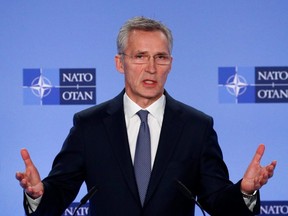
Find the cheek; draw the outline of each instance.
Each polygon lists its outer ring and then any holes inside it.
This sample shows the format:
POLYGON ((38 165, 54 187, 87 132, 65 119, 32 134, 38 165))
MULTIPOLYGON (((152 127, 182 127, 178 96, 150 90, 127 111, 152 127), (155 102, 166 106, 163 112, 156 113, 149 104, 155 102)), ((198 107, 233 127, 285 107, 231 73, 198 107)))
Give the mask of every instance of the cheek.
POLYGON ((138 73, 134 71, 129 71, 127 72, 126 70, 125 74, 125 78, 127 83, 129 83, 129 85, 135 85, 139 84, 140 80, 140 76, 139 73, 138 73))
POLYGON ((143 70, 144 72, 143 67, 139 66, 137 67, 126 67, 125 73, 126 77, 126 79, 130 81, 131 82, 135 83, 135 84, 140 82, 142 75, 143 70))
POLYGON ((165 72, 161 75, 160 79, 163 84, 166 82, 169 72, 168 70, 167 72, 165 72))

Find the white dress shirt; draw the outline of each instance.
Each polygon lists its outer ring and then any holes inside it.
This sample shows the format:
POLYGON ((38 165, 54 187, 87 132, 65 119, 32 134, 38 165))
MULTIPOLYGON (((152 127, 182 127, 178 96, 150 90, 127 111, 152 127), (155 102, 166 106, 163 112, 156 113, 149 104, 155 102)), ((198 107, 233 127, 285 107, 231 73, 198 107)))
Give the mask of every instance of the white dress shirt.
MULTIPOLYGON (((158 100, 145 109, 149 112, 148 117, 148 123, 150 131, 151 149, 151 169, 152 169, 154 162, 158 146, 161 129, 162 125, 165 106, 166 102, 164 94, 158 100)), ((134 159, 136 147, 137 138, 141 121, 137 113, 142 108, 130 99, 125 92, 123 99, 125 118, 129 143, 131 158, 134 164, 134 159)))

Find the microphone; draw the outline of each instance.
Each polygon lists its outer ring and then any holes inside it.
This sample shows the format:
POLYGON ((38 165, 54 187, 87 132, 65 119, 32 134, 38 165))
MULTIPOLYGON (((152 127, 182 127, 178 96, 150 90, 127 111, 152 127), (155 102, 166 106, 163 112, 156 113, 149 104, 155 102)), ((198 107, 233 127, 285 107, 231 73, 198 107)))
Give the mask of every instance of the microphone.
POLYGON ((200 204, 195 198, 192 194, 191 192, 181 181, 177 180, 176 180, 178 184, 178 187, 183 194, 190 200, 191 200, 199 207, 202 212, 203 216, 207 216, 206 215, 201 205, 200 204))
POLYGON ((95 187, 97 186, 93 186, 88 192, 80 201, 80 203, 75 210, 72 216, 75 216, 76 214, 76 213, 81 206, 85 204, 88 200, 92 198, 98 190, 99 189, 95 187))

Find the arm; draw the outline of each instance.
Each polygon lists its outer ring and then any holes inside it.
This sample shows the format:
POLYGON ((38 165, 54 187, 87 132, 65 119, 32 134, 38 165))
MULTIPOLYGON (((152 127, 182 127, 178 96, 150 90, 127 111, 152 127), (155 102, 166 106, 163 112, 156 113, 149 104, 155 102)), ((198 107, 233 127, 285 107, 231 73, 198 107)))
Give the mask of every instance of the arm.
POLYGON ((55 159, 51 170, 48 176, 41 181, 41 179, 37 169, 34 165, 26 149, 21 149, 21 155, 24 161, 26 168, 24 172, 16 172, 16 178, 26 193, 24 197, 24 206, 26 214, 29 214, 36 210, 32 215, 42 215, 40 216, 49 215, 60 215, 69 205, 75 198, 80 188, 83 181, 84 175, 83 161, 82 156, 83 146, 79 140, 79 130, 73 128, 64 143, 60 152, 55 159), (41 202, 37 202, 33 211, 33 204, 35 200, 32 202, 27 198, 27 194, 33 199, 41 198, 41 202))
POLYGON ((259 193, 256 193, 253 199, 258 201, 252 205, 256 205, 253 211, 247 208, 251 206, 245 204, 243 197, 243 193, 250 195, 255 191, 261 188, 265 184, 266 184, 269 178, 272 177, 276 162, 273 162, 269 165, 263 168, 260 164, 260 160, 264 153, 264 145, 260 145, 242 180, 235 184, 227 182, 229 177, 224 165, 222 167, 223 161, 222 156, 215 132, 212 130, 208 130, 207 139, 205 143, 206 147, 202 157, 204 161, 203 165, 203 169, 204 176, 202 185, 205 190, 206 188, 206 193, 200 193, 199 200, 207 211, 213 213, 213 215, 231 215, 233 212, 233 215, 256 215, 259 211, 260 200, 259 193))

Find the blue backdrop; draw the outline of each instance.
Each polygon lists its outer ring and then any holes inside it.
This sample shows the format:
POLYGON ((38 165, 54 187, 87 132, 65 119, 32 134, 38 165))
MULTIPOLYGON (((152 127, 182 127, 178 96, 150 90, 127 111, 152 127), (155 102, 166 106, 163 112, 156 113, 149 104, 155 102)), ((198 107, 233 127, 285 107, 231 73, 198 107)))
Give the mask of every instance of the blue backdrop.
MULTIPOLYGON (((121 1, 113 0, 97 1, 89 0, 35 1, 2 1, 0 9, 0 65, 1 81, 0 102, 1 106, 0 129, 0 189, 1 199, 0 203, 1 215, 23 215, 22 202, 22 191, 15 179, 15 171, 25 169, 19 153, 21 148, 27 147, 43 178, 49 173, 53 159, 60 148, 72 124, 72 114, 92 105, 26 105, 23 93, 23 68, 96 68, 96 102, 100 103, 113 97, 121 91, 124 85, 123 76, 116 71, 114 64, 114 56, 116 52, 116 36, 120 27, 127 19, 137 15, 142 15, 161 20, 170 27, 174 35, 173 66, 166 88, 172 96, 213 116, 226 163, 230 171, 231 180, 235 182, 242 177, 259 143, 266 143, 266 151, 261 164, 265 165, 276 159, 278 163, 275 175, 266 186, 261 189, 262 199, 266 201, 288 201, 287 176, 288 159, 287 130, 287 103, 222 103, 219 96, 218 75, 218 67, 230 67, 287 66, 288 48, 288 1, 284 0, 244 0, 230 1, 194 0, 172 1, 148 0, 144 1, 130 0, 121 1)), ((84 186, 75 201, 79 201, 86 192, 84 186)))

